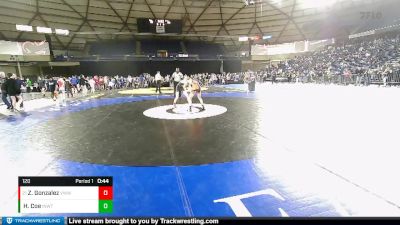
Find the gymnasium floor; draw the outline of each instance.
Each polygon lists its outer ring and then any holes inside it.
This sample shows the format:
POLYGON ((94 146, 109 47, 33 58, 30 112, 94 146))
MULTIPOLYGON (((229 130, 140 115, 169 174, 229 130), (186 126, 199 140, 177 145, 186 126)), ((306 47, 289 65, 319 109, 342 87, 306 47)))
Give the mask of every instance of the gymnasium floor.
POLYGON ((400 127, 399 88, 308 85, 304 84, 264 84, 257 86, 255 93, 245 93, 243 85, 211 88, 202 94, 207 107, 203 112, 197 104, 190 116, 186 111, 186 104, 179 105, 177 110, 171 110, 172 96, 168 94, 158 96, 148 93, 123 92, 106 94, 69 102, 67 107, 58 108, 48 103, 27 105, 27 112, 13 115, 0 115, 0 174, 2 181, 0 196, 0 216, 17 215, 17 176, 114 176, 114 211, 112 216, 266 216, 270 217, 289 216, 400 216, 400 195, 398 131, 400 127))

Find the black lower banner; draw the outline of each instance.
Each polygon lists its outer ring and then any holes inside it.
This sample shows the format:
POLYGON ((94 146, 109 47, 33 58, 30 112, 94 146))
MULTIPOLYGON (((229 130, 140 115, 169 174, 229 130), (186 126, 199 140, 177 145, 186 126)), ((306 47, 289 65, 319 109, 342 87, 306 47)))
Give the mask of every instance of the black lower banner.
POLYGON ((160 217, 156 218, 146 218, 124 217, 68 217, 66 221, 68 225, 161 225, 176 224, 199 225, 212 225, 216 224, 221 225, 235 225, 248 224, 252 225, 263 224, 302 224, 300 223, 309 224, 338 224, 359 223, 363 224, 367 223, 380 224, 400 224, 400 218, 323 218, 164 218, 160 217))

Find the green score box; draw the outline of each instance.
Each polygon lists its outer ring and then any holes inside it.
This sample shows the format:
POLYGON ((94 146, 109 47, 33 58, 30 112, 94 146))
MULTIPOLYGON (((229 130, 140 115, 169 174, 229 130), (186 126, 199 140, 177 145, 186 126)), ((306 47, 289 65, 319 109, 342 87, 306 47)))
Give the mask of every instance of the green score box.
POLYGON ((113 211, 113 204, 112 200, 99 200, 99 213, 112 213, 113 211))

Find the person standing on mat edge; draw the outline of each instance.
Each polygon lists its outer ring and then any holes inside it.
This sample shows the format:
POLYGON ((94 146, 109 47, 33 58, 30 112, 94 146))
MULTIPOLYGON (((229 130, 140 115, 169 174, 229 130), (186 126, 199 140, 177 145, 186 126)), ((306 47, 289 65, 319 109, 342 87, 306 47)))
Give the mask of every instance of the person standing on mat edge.
POLYGON ((24 82, 22 78, 23 77, 19 78, 18 78, 16 74, 13 74, 13 76, 16 80, 17 88, 17 93, 16 97, 17 101, 17 111, 19 111, 23 110, 24 106, 23 98, 22 97, 22 91, 21 89, 24 84, 24 82))
POLYGON ((173 73, 171 77, 173 81, 174 89, 174 97, 176 97, 177 87, 177 86, 183 78, 183 74, 181 73, 179 68, 176 68, 176 71, 173 73))
POLYGON ((0 72, 0 80, 1 90, 2 100, 7 107, 7 109, 11 110, 12 109, 12 105, 11 104, 8 100, 7 87, 7 78, 9 77, 6 77, 4 72, 0 72))
POLYGON ((160 71, 157 71, 156 76, 155 74, 156 89, 156 94, 158 90, 159 94, 163 94, 161 92, 161 87, 162 79, 163 79, 160 73, 160 71))
POLYGON ((48 90, 49 90, 51 94, 51 99, 52 97, 53 101, 56 101, 57 100, 56 87, 56 82, 53 77, 51 77, 48 83, 48 90))
POLYGON ((57 81, 58 91, 58 93, 60 97, 60 102, 57 102, 57 105, 62 104, 60 105, 66 106, 65 93, 66 92, 65 87, 65 82, 64 78, 60 77, 57 81))
POLYGON ((20 86, 17 82, 17 78, 15 74, 10 73, 6 75, 10 78, 6 80, 7 94, 10 96, 12 103, 13 110, 19 111, 21 106, 22 100, 22 98, 18 98, 19 95, 20 97, 21 89, 20 91, 20 86))

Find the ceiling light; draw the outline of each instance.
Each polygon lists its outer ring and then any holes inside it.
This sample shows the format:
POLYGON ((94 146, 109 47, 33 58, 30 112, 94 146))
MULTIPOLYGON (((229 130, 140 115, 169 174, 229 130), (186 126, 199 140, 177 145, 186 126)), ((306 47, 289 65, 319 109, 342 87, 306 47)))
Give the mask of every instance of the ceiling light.
POLYGON ((26 25, 18 25, 17 23, 16 28, 19 32, 20 31, 31 31, 29 32, 33 31, 33 30, 32 26, 26 25))
POLYGON ((47 27, 36 27, 37 32, 40 33, 52 33, 52 29, 47 27))
POLYGON ((69 30, 61 29, 55 29, 55 33, 59 35, 63 35, 68 36, 69 34, 69 30))
POLYGON ((246 6, 253 5, 255 4, 255 0, 243 0, 243 2, 246 6))
POLYGON ((301 7, 302 8, 321 8, 328 7, 334 4, 337 0, 304 0, 300 0, 299 3, 299 4, 301 7))
POLYGON ((241 38, 240 36, 238 40, 241 42, 249 41, 247 40, 250 39, 246 36, 241 36, 241 38))

